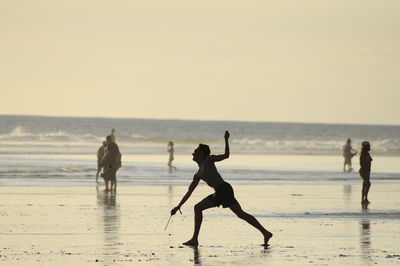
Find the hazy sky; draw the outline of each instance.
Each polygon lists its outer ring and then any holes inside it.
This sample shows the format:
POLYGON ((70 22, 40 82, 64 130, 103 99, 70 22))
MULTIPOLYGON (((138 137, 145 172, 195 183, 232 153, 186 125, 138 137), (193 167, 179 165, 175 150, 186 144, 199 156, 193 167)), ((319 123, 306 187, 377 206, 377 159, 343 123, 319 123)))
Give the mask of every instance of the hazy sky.
POLYGON ((160 1, 46 0, 0 0, 0 87, 1 97, 0 114, 22 114, 156 118, 205 119, 347 123, 400 124, 400 1, 352 0, 235 1, 205 0, 160 1))

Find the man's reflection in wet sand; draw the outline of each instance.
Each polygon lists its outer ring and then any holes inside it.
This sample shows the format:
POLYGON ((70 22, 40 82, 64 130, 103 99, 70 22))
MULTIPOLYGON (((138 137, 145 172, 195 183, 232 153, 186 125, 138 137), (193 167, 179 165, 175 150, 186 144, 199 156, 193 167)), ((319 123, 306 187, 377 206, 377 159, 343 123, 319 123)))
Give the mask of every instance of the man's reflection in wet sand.
MULTIPOLYGON (((365 218, 363 218, 360 222, 360 239, 361 255, 364 262, 364 263, 368 262, 368 264, 371 263, 371 244, 370 233, 371 235, 370 227, 370 223, 369 219, 365 218)), ((362 209, 363 213, 368 213, 368 204, 364 204, 362 209)))
POLYGON ((192 246, 191 248, 193 249, 194 257, 193 255, 193 260, 194 264, 199 265, 201 265, 200 252, 198 247, 192 246))
POLYGON ((118 234, 120 226, 120 219, 119 215, 118 206, 116 203, 116 191, 108 192, 101 190, 97 186, 97 201, 99 210, 103 209, 103 213, 99 215, 99 222, 102 226, 104 237, 104 255, 110 255, 114 253, 118 252, 118 234))

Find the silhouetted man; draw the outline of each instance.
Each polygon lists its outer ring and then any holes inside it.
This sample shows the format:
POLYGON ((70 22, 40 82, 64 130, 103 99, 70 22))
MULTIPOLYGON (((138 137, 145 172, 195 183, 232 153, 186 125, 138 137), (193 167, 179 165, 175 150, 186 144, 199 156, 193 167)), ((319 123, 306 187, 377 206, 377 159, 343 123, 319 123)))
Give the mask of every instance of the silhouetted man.
POLYGON ((269 240, 273 235, 268 231, 258 222, 256 218, 242 210, 239 202, 235 199, 233 189, 230 184, 224 181, 216 168, 215 163, 223 160, 229 158, 229 145, 228 140, 230 135, 227 130, 224 137, 225 139, 225 153, 221 155, 210 155, 210 149, 208 145, 200 144, 194 151, 193 156, 193 160, 198 164, 199 168, 195 174, 186 194, 183 197, 179 204, 171 210, 171 215, 175 214, 187 200, 197 186, 200 180, 205 181, 210 187, 214 188, 215 193, 210 195, 195 205, 195 225, 193 237, 188 241, 182 244, 192 246, 198 246, 198 237, 203 217, 202 212, 204 210, 222 205, 225 208, 229 208, 240 218, 246 221, 257 229, 263 234, 264 240, 264 245, 267 245, 269 240))
POLYGON ((360 168, 359 173, 362 179, 363 179, 362 190, 362 199, 361 203, 364 204, 369 204, 368 195, 371 184, 370 181, 370 175, 372 158, 369 153, 370 149, 370 144, 368 141, 364 141, 363 143, 362 141, 362 147, 360 155, 360 168))

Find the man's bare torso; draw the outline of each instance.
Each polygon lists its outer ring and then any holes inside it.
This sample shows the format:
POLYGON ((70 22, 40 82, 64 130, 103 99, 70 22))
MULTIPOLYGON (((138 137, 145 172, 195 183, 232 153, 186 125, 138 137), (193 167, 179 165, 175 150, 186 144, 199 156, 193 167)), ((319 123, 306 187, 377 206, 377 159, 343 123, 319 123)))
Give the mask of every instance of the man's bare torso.
POLYGON ((206 182, 210 187, 217 188, 218 186, 224 182, 224 181, 221 176, 218 172, 214 163, 209 160, 210 156, 200 165, 199 169, 196 174, 197 178, 199 178, 206 182))

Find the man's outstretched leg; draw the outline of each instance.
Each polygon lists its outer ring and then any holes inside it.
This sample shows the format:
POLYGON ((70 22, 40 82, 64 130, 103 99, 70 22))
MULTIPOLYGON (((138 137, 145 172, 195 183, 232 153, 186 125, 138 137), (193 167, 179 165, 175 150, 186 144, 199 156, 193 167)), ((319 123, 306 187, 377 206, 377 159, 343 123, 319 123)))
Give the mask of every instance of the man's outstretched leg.
POLYGON ((244 220, 256 228, 263 234, 264 238, 264 245, 268 245, 269 238, 270 239, 273 235, 273 234, 267 230, 259 223, 255 217, 243 211, 239 203, 238 203, 234 205, 229 208, 240 218, 244 220))
POLYGON ((202 222, 203 217, 202 212, 204 210, 210 208, 218 206, 214 203, 207 197, 198 203, 194 206, 195 218, 194 230, 193 237, 188 241, 184 243, 183 244, 183 245, 194 246, 198 246, 198 237, 202 222))

